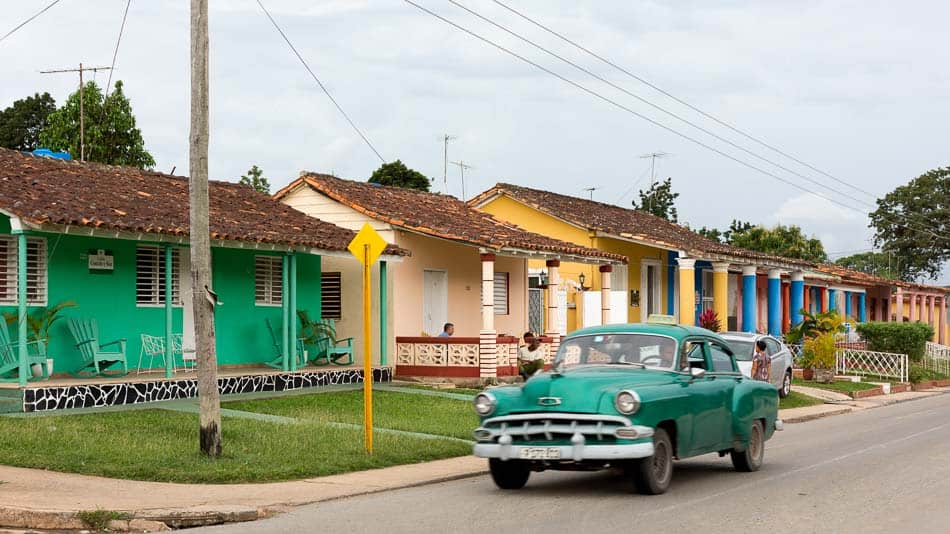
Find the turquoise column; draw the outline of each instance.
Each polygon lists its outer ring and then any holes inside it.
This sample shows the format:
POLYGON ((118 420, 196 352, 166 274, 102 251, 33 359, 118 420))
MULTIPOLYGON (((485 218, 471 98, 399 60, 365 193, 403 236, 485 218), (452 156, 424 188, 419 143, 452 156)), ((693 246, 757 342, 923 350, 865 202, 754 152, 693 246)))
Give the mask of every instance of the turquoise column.
MULTIPOLYGON (((675 305, 675 288, 676 266, 676 261, 678 257, 678 253, 673 251, 669 251, 667 261, 667 303, 666 314, 670 315, 674 315, 675 305)), ((645 302, 646 295, 641 295, 641 301, 645 302)))
POLYGON ((388 300, 387 261, 379 261, 379 285, 380 292, 379 303, 380 309, 379 313, 380 317, 380 366, 386 366, 388 359, 388 300))
POLYGON ((836 302, 836 290, 832 289, 828 289, 828 310, 833 311, 837 309, 836 302))
POLYGON ((290 370, 296 371, 298 367, 297 319, 296 315, 297 303, 297 258, 295 253, 291 253, 289 257, 289 287, 288 291, 290 300, 288 313, 289 325, 290 370))
POLYGON ((19 386, 24 387, 27 383, 29 369, 27 363, 28 356, 27 351, 27 235, 20 230, 13 230, 17 235, 17 305, 18 327, 18 380, 19 386))
POLYGON ((781 284, 780 271, 777 269, 771 269, 768 274, 767 299, 768 333, 774 336, 781 336, 782 309, 781 284))
POLYGON ((281 289, 281 299, 282 327, 281 331, 282 337, 282 371, 289 371, 290 367, 289 356, 289 318, 288 274, 289 266, 288 255, 282 256, 281 271, 281 278, 282 282, 281 289))
POLYGON ((866 322, 866 293, 858 293, 858 322, 866 322))
POLYGON ((743 283, 742 304, 743 308, 742 327, 742 331, 754 333, 757 328, 757 304, 756 281, 756 266, 743 266, 743 283))
POLYGON ((165 361, 165 374, 166 378, 171 378, 174 373, 174 356, 172 339, 173 337, 172 327, 173 323, 172 317, 173 309, 173 254, 171 245, 166 245, 164 249, 164 261, 165 265, 164 280, 165 287, 164 296, 165 328, 165 353, 164 357, 165 361))
POLYGON ((790 293, 790 320, 792 327, 802 322, 803 318, 801 311, 804 305, 804 290, 803 273, 800 271, 796 271, 791 274, 790 293))
POLYGON ((845 317, 852 317, 852 293, 849 291, 844 291, 845 307, 845 317))

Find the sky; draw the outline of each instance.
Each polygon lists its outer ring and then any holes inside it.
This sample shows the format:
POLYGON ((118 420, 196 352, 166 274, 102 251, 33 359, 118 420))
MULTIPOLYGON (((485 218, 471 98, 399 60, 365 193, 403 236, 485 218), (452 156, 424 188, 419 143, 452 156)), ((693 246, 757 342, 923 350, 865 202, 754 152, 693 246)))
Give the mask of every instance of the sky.
MULTIPOLYGON (((615 103, 625 110, 492 47, 401 0, 262 0, 317 76, 387 162, 398 159, 432 178, 434 190, 463 196, 459 167, 443 161, 443 135, 449 134, 448 160, 472 166, 464 173, 466 199, 501 181, 627 206, 651 181, 649 153, 668 153, 656 162, 656 179, 672 178, 680 221, 695 227, 727 227, 734 218, 768 225, 795 224, 822 240, 832 258, 872 248, 866 213, 876 198, 932 168, 950 165, 945 125, 950 123, 950 49, 945 40, 950 3, 938 1, 739 2, 734 1, 502 1, 687 103, 818 169, 805 167, 728 129, 562 41, 489 0, 455 1, 611 82, 614 88, 481 20, 445 0, 414 1, 615 103), (720 141, 635 98, 630 93, 713 132, 745 150, 720 141), (632 114, 636 112, 748 164, 743 165, 632 114)), ((277 190, 305 170, 364 180, 382 163, 325 96, 253 0, 210 1, 211 178, 234 181, 256 164, 277 190)), ((112 79, 121 79, 157 170, 187 175, 190 78, 188 1, 132 0, 112 79)), ((36 92, 49 91, 60 104, 78 85, 75 74, 39 74, 43 70, 110 64, 127 0, 63 0, 0 44, 0 107, 36 92)), ((49 0, 0 0, 0 36, 47 5, 49 0)), ((950 284, 950 266, 937 283, 950 284)), ((94 78, 103 85, 109 75, 100 71, 94 78)))

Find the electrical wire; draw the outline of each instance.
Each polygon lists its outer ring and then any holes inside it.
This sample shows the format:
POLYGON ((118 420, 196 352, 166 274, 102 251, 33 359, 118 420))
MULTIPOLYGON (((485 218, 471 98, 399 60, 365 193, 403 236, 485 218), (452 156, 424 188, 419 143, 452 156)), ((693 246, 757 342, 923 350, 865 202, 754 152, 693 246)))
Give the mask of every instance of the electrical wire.
POLYGON ((293 52, 320 88, 326 95, 350 125, 379 159, 381 162, 386 163, 386 161, 360 129, 356 125, 316 75, 269 12, 260 0, 257 0, 257 3, 293 52))
MULTIPOLYGON (((436 13, 410 0, 403 1, 428 14, 473 37, 502 51, 599 99, 669 132, 748 168, 770 177, 797 189, 823 199, 831 203, 865 215, 866 213, 849 205, 828 197, 820 192, 809 189, 769 171, 738 158, 706 143, 663 124, 589 88, 531 60, 436 13)), ((926 229, 920 229, 924 233, 928 233, 939 239, 944 238, 926 229)))
MULTIPOLYGON (((114 50, 113 56, 109 71, 109 75, 104 94, 102 110, 99 122, 99 127, 101 128, 105 118, 106 114, 109 93, 111 89, 111 84, 118 53, 125 27, 130 6, 132 0, 127 0, 114 50)), ((94 71, 94 75, 98 72, 94 71)))
POLYGON ((743 130, 708 113, 684 100, 679 98, 647 80, 633 73, 539 22, 498 0, 493 0, 494 3, 534 25, 566 42, 608 65, 694 111, 758 144, 775 152, 801 165, 821 174, 839 183, 873 198, 877 197, 868 191, 836 177, 750 134, 743 130))
POLYGON ((0 38, 0 42, 2 42, 21 28, 44 13, 62 0, 55 0, 35 14, 24 21, 9 31, 0 38))

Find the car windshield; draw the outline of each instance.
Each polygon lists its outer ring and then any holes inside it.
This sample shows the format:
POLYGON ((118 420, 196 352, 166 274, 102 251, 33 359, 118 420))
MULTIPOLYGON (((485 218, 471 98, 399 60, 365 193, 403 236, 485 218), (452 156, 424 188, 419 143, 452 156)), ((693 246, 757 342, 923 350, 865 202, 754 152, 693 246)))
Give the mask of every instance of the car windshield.
POLYGON ((584 365, 631 365, 650 368, 672 369, 676 350, 676 341, 670 338, 657 335, 628 333, 630 334, 603 334, 579 336, 565 340, 560 346, 555 361, 555 368, 569 368, 584 365))
POLYGON ((727 339, 727 342, 734 354, 737 361, 751 361, 754 350, 754 342, 751 340, 745 340, 727 339))

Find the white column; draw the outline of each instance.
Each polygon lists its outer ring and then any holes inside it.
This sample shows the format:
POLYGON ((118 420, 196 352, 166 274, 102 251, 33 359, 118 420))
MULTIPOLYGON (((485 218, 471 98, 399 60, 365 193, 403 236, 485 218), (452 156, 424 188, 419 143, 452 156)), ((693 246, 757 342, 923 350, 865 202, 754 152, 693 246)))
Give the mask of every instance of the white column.
POLYGON ((480 257, 482 269, 481 291, 482 297, 482 327, 479 333, 479 376, 484 379, 489 379, 497 377, 497 334, 494 328, 494 267, 495 255, 490 253, 481 253, 480 257))
MULTIPOLYGON (((926 323, 930 325, 934 330, 936 335, 936 329, 937 327, 935 319, 935 312, 934 307, 935 301, 935 297, 928 294, 925 298, 925 303, 922 303, 926 310, 926 317, 927 315, 926 323)), ((933 338, 936 339, 936 336, 933 338)))
POLYGON ((611 281, 612 265, 602 265, 599 269, 601 277, 601 324, 605 325, 610 323, 611 315, 611 281))
POLYGON ((551 346, 550 344, 552 359, 558 350, 562 333, 559 331, 558 320, 560 310, 558 292, 560 281, 559 271, 560 261, 556 259, 546 261, 546 266, 548 270, 548 287, 547 310, 547 328, 544 334, 552 339, 551 346))
POLYGON ((917 300, 918 295, 915 293, 909 293, 909 321, 912 322, 919 320, 917 300))
POLYGON ((903 313, 904 305, 903 307, 904 297, 903 292, 901 287, 897 287, 894 300, 895 308, 895 318, 896 322, 904 322, 903 313))

